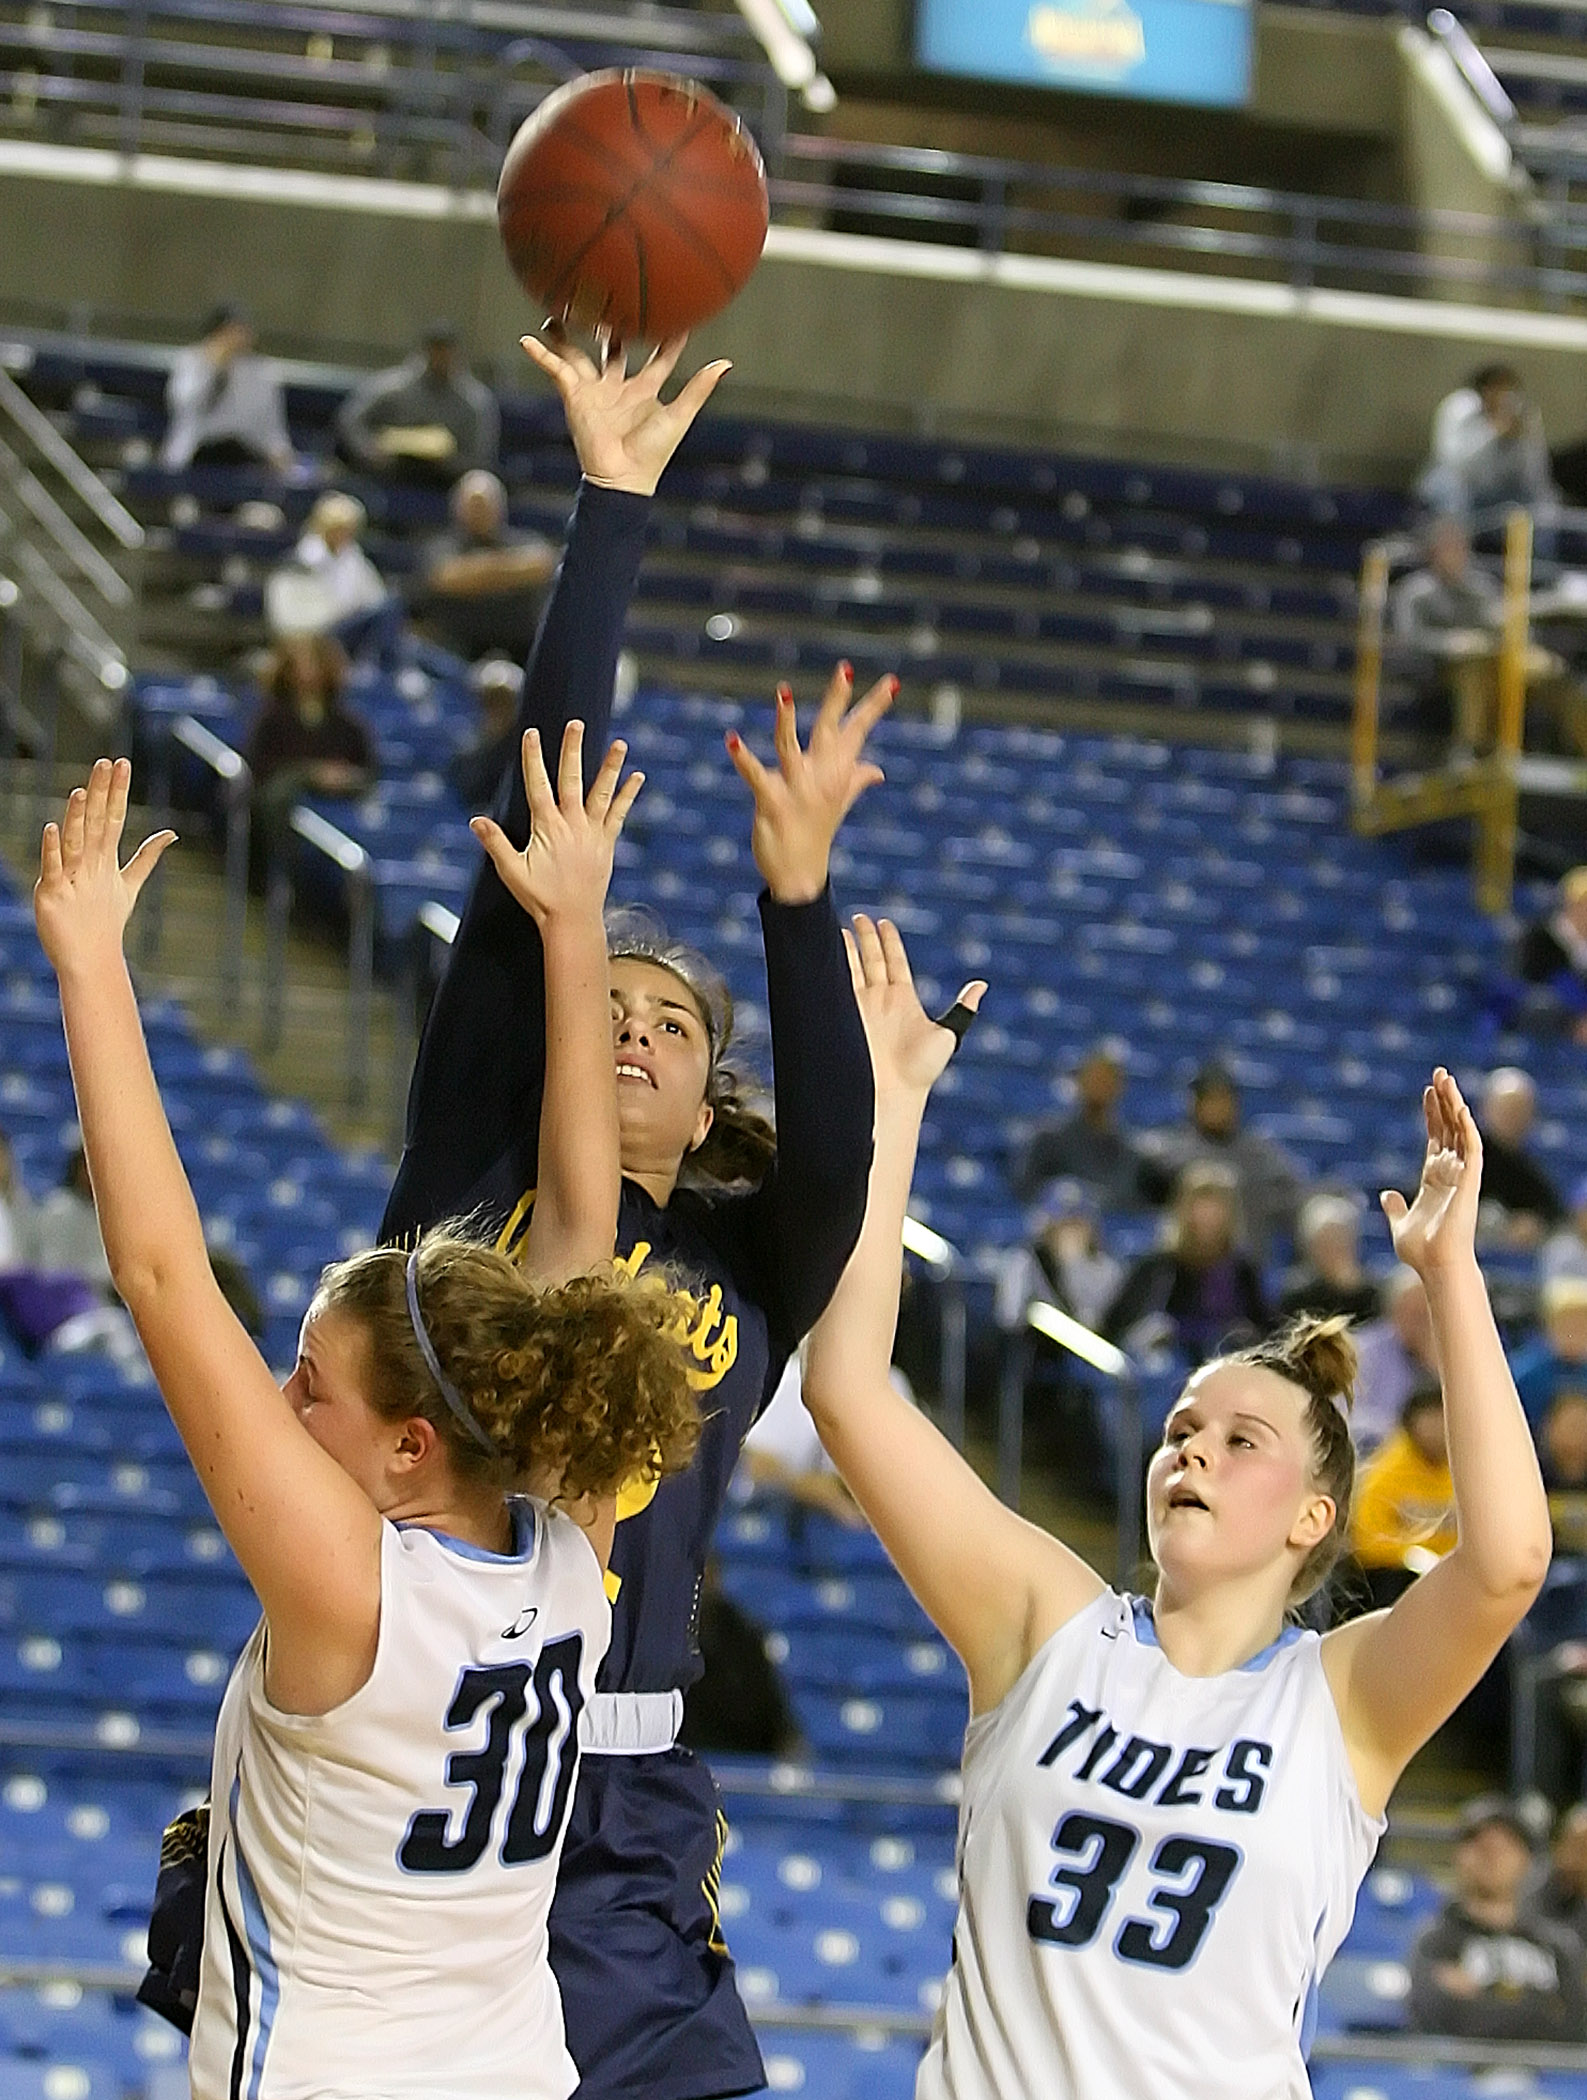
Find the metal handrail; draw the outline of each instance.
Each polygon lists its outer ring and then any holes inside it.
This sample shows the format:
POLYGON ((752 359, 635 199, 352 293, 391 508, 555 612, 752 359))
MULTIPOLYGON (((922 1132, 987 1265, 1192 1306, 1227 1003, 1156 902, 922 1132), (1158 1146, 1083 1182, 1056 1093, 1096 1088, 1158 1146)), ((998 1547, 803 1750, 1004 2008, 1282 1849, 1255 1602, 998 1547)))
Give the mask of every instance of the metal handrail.
POLYGON ((1467 85, 1490 118, 1503 130, 1508 131, 1517 121, 1518 111, 1485 56, 1465 28, 1448 8, 1437 7, 1427 15, 1427 29, 1445 48, 1467 85))
MULTIPOLYGON (((374 962, 374 906, 371 856, 363 846, 305 804, 293 806, 288 820, 291 833, 338 868, 346 878, 349 907, 349 988, 345 1061, 346 1102, 350 1109, 363 1109, 369 1094, 374 962)), ((267 929, 263 1002, 263 1040, 268 1053, 280 1046, 284 1021, 286 945, 293 886, 286 852, 277 850, 268 878, 267 929)))
POLYGON ((23 431, 121 547, 131 554, 141 549, 146 541, 143 528, 103 481, 74 450, 4 368, 0 366, 0 406, 23 431))
MULTIPOLYGON (((225 811, 223 911, 217 932, 219 946, 217 976, 222 1009, 235 1024, 242 1020, 244 1008, 244 946, 246 930, 248 859, 254 775, 245 758, 190 713, 172 719, 157 750, 153 806, 162 825, 169 825, 172 811, 172 745, 179 745, 207 768, 219 783, 225 811)), ((146 965, 156 958, 163 932, 162 885, 155 884, 142 914, 140 958, 146 965)))
POLYGON ((42 528, 83 580, 91 585, 105 603, 121 611, 132 603, 135 595, 126 578, 102 555, 9 444, 0 437, 0 465, 6 485, 13 490, 36 524, 42 528))

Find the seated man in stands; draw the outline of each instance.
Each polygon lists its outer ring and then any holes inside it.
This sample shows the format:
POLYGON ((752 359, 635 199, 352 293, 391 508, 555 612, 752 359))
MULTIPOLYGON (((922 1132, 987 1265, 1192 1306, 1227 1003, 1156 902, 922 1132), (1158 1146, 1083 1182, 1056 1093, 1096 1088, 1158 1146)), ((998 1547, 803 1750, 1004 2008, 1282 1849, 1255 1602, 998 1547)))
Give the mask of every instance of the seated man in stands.
POLYGON ((1184 1169, 1175 1198, 1166 1247, 1140 1260, 1127 1276, 1104 1321, 1104 1333, 1134 1355, 1166 1346, 1191 1366, 1265 1335, 1271 1324, 1259 1270, 1240 1240, 1239 1188, 1233 1169, 1215 1161, 1197 1160, 1184 1169))
POLYGON ((285 841, 292 806, 305 796, 348 798, 366 792, 374 777, 374 748, 368 729, 343 703, 348 661, 338 644, 323 634, 283 637, 272 653, 261 676, 264 704, 254 724, 246 753, 255 781, 256 837, 265 865, 285 841))
POLYGON ((1362 1207, 1355 1198, 1330 1191, 1309 1197, 1301 1209, 1295 1230, 1299 1260, 1286 1278, 1278 1310, 1283 1318, 1301 1314, 1328 1317, 1342 1314, 1361 1321, 1373 1319, 1379 1310, 1378 1286, 1360 1264, 1362 1207))
POLYGON ((1266 1262, 1274 1236, 1292 1231, 1305 1190, 1302 1172, 1278 1143, 1242 1127, 1240 1095, 1233 1076, 1219 1063, 1203 1065, 1191 1082, 1189 1112, 1185 1123, 1148 1134, 1141 1141, 1144 1186, 1151 1202, 1164 1202, 1171 1196, 1185 1168, 1193 1162, 1212 1161, 1227 1167, 1234 1177, 1247 1245, 1256 1262, 1266 1262))
POLYGON ((1525 929, 1518 958, 1521 975, 1530 984, 1546 988, 1553 996, 1558 1013, 1578 1044, 1587 1045, 1587 866, 1575 868, 1561 879, 1552 909, 1525 929))
POLYGON ((1446 735, 1451 715, 1445 688, 1453 686, 1453 742, 1457 751, 1472 753, 1491 744, 1494 716, 1495 664, 1503 615, 1502 591, 1497 578, 1472 559, 1469 532, 1463 517, 1446 513, 1435 518, 1428 531, 1425 562, 1397 580, 1390 597, 1390 631, 1402 669, 1418 685, 1418 713, 1429 736, 1446 735))
POLYGON ((477 469, 462 476, 452 493, 453 530, 434 541, 429 549, 421 588, 420 611, 442 641, 470 661, 494 651, 522 661, 534 640, 543 588, 555 568, 556 552, 543 538, 514 531, 508 524, 506 489, 495 474, 477 469))
POLYGON ((1027 1139, 1012 1173, 1014 1192, 1021 1202, 1030 1202, 1043 1186, 1059 1179, 1082 1183, 1104 1211, 1135 1209, 1142 1200, 1139 1157, 1130 1134, 1119 1122, 1118 1107, 1126 1074, 1114 1047, 1102 1043, 1087 1054, 1073 1074, 1075 1105, 1068 1117, 1038 1126, 1027 1139))
POLYGON ((1418 482, 1417 493, 1432 512, 1466 520, 1515 505, 1534 510, 1546 508, 1557 498, 1540 414, 1524 393, 1518 373, 1507 364, 1493 363, 1479 368, 1465 385, 1445 397, 1434 412, 1430 459, 1418 482))
POLYGON ((495 468, 498 459, 500 418, 492 391, 469 372, 460 352, 455 327, 439 321, 428 329, 417 351, 398 366, 371 375, 349 394, 337 415, 337 446, 345 458, 365 471, 387 479, 432 487, 447 487, 469 470, 495 468))
POLYGON ((253 326, 241 307, 229 303, 216 308, 206 321, 200 341, 176 354, 166 389, 169 424, 160 455, 161 465, 174 469, 207 465, 265 465, 284 473, 293 457, 281 384, 273 363, 256 353, 253 326))
POLYGON ((1452 1549, 1456 1542, 1454 1492, 1449 1463, 1441 1385, 1431 1381, 1417 1387, 1402 1406, 1398 1428, 1377 1448, 1359 1475, 1350 1523, 1351 1544, 1367 1580, 1372 1609, 1387 1609, 1411 1583, 1452 1549))
POLYGON ((1490 1241, 1510 1247, 1531 1248, 1540 1246, 1548 1232, 1565 1220, 1565 1207, 1552 1180, 1525 1146, 1536 1117, 1536 1087, 1529 1075, 1518 1067, 1506 1066, 1492 1071, 1483 1090, 1478 1120, 1484 1143, 1483 1219, 1490 1241))
POLYGON ((1517 1806, 1495 1795, 1473 1800, 1462 1817, 1454 1859, 1456 1893, 1418 1939, 1411 1960, 1410 2014, 1420 2031, 1497 2041, 1580 2042, 1586 2035, 1581 1943, 1554 1922, 1521 1912, 1522 1891, 1533 1866, 1533 1834, 1517 1806))

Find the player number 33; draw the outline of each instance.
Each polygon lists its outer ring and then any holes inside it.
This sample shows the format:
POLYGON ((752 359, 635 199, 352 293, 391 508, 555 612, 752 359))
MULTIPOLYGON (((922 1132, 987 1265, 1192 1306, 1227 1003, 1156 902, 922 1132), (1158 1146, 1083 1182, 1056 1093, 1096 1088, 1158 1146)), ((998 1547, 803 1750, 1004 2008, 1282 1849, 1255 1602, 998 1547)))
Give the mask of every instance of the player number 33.
MULTIPOLYGON (((1124 1961, 1180 1971, 1194 1960, 1217 1907, 1226 1894, 1243 1857, 1239 1848, 1187 1836, 1168 1836, 1159 1843, 1150 1861, 1150 1872, 1158 1879, 1148 1899, 1154 1918, 1127 1917, 1113 1942, 1113 1952, 1124 1961)), ((1050 1843, 1061 1861, 1051 1872, 1050 1885, 1061 1898, 1031 1897, 1027 1912, 1028 1931, 1036 1942, 1059 1947, 1084 1948, 1096 1938, 1112 1905, 1114 1894, 1140 1843, 1139 1833, 1126 1824, 1075 1811, 1061 1819, 1050 1843)))

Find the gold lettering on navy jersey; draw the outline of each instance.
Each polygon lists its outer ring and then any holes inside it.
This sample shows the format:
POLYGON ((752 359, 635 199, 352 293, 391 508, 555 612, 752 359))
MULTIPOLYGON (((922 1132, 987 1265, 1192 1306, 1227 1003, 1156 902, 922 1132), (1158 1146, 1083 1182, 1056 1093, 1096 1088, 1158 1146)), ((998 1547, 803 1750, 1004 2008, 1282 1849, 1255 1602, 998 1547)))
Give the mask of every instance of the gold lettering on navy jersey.
MULTIPOLYGON (((686 1375, 694 1391, 709 1391, 719 1384, 738 1359, 738 1316, 723 1309, 721 1285, 712 1284, 703 1299, 684 1290, 677 1293, 684 1309, 669 1330, 694 1360, 686 1375)), ((618 1257, 614 1265, 636 1278, 652 1250, 652 1242, 637 1241, 628 1256, 618 1257)))

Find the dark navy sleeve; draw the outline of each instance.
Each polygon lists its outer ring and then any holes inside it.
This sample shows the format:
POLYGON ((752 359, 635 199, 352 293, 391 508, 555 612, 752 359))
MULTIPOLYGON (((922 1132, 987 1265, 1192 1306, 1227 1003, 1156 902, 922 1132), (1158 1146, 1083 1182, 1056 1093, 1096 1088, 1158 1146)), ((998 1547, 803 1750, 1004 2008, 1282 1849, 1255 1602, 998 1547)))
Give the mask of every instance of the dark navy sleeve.
MULTIPOLYGON (((470 1208, 485 1197, 485 1179, 501 1165, 503 1186, 521 1190, 535 1180, 545 1032, 542 954, 537 929, 483 857, 422 1036, 409 1095, 405 1149, 381 1225, 382 1239, 397 1238, 470 1208)), ((585 778, 590 779, 607 743, 616 664, 626 615, 641 560, 650 507, 648 498, 582 483, 562 557, 528 664, 514 745, 529 726, 539 728, 552 775, 564 728, 570 718, 585 721, 585 778)), ((516 754, 503 776, 492 813, 517 845, 527 843, 530 820, 516 754)))
POLYGON ((825 1310, 857 1241, 866 1206, 874 1124, 874 1085, 869 1053, 829 888, 811 903, 782 906, 763 893, 760 902, 767 973, 777 1129, 777 1161, 763 1185, 743 1203, 736 1220, 755 1269, 774 1344, 773 1359, 785 1358, 825 1310))

